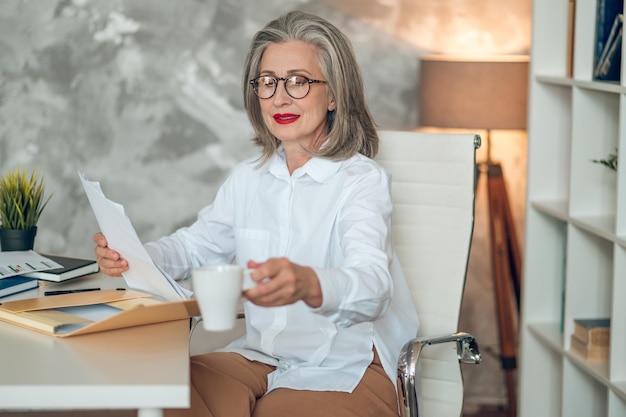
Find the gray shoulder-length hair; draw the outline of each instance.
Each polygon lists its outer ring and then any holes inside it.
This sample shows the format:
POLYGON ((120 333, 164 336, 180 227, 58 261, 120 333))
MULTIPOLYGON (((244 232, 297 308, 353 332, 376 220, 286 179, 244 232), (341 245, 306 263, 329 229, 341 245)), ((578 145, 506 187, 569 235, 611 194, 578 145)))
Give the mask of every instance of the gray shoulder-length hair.
POLYGON ((324 146, 318 150, 311 150, 312 155, 335 160, 343 160, 359 153, 371 158, 377 154, 379 141, 375 123, 366 102, 362 78, 350 41, 340 30, 323 18, 294 10, 270 22, 253 37, 245 62, 243 77, 243 90, 245 107, 256 135, 252 141, 263 149, 261 160, 266 161, 276 152, 278 140, 269 130, 263 120, 259 101, 249 81, 259 75, 261 59, 266 48, 271 44, 297 40, 316 46, 319 51, 318 59, 329 90, 336 103, 336 109, 327 113, 328 136, 324 146))

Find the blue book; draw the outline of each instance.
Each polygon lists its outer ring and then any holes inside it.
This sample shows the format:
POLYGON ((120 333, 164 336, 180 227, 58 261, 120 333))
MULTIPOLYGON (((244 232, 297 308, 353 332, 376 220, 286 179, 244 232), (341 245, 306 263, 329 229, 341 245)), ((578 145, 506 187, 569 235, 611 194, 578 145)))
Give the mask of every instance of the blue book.
POLYGON ((16 277, 12 277, 0 279, 0 297, 5 297, 17 293, 29 290, 38 287, 38 279, 27 278, 18 276, 16 277))
POLYGON ((615 18, 612 28, 599 61, 594 69, 594 79, 598 80, 619 81, 620 79, 622 41, 623 33, 623 14, 618 14, 615 18))
MULTIPOLYGON (((601 75, 600 72, 603 62, 603 55, 607 55, 612 46, 610 36, 618 15, 623 14, 623 0, 597 0, 596 7, 595 38, 593 67, 594 69, 593 80, 619 81, 619 68, 616 55, 614 58, 613 70, 608 74, 601 75), (594 71, 597 67, 598 71, 594 71)), ((621 58, 621 37, 619 37, 620 42, 619 47, 613 48, 617 55, 618 51, 621 58)))

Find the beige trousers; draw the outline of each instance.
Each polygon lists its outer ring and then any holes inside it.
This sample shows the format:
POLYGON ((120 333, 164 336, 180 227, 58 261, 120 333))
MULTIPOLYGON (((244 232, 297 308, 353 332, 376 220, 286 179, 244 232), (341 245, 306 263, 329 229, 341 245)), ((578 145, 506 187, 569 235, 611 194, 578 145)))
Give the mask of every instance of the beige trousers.
POLYGON ((274 367, 255 361, 250 361, 236 353, 220 352, 209 353, 192 357, 190 362, 191 384, 191 409, 165 410, 165 417, 367 417, 397 417, 397 404, 395 388, 384 371, 377 354, 374 349, 374 359, 366 371, 363 378, 352 393, 329 391, 316 391, 296 390, 281 388, 264 395, 267 388, 267 375, 274 370, 274 367))

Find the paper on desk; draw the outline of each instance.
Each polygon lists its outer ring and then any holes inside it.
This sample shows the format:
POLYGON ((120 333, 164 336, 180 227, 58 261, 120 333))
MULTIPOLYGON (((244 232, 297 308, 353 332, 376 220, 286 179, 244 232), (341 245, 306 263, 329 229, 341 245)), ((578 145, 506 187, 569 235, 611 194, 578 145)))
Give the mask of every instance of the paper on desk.
POLYGON ((138 237, 129 219, 125 213, 123 206, 106 198, 98 182, 88 180, 84 173, 79 172, 79 176, 92 208, 101 231, 106 236, 109 246, 119 252, 129 262, 129 269, 122 274, 128 285, 132 288, 160 296, 167 300, 172 301, 189 298, 192 293, 183 288, 170 277, 158 269, 149 256, 138 237))
POLYGON ((0 279, 7 278, 13 276, 59 268, 63 267, 52 260, 40 255, 32 250, 27 251, 6 251, 0 252, 0 279))

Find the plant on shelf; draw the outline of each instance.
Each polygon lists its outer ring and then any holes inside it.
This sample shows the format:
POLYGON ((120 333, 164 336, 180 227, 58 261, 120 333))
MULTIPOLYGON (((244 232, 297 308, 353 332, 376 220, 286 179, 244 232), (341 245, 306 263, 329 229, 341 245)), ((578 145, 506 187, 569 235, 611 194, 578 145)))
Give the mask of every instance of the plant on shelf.
POLYGON ((40 215, 53 195, 44 200, 44 181, 37 169, 29 174, 26 170, 22 170, 18 167, 14 170, 9 172, 0 178, 0 246, 3 251, 12 250, 26 250, 33 249, 34 239, 37 229, 37 225, 40 215))
POLYGON ((618 163, 617 148, 614 154, 612 153, 608 155, 606 159, 595 159, 591 160, 591 162, 598 163, 603 165, 609 168, 614 171, 617 171, 618 165, 618 163))

